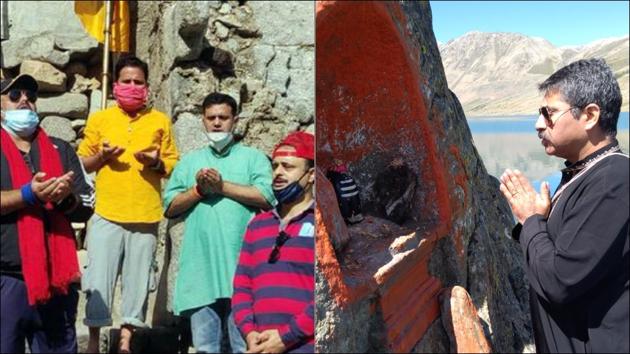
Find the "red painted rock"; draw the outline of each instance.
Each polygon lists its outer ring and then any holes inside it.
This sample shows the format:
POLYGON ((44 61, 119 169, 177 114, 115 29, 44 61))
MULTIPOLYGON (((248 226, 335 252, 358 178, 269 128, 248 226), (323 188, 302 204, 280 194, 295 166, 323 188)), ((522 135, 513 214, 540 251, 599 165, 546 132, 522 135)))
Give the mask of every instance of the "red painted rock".
POLYGON ((450 340, 450 351, 458 353, 491 353, 491 348, 489 342, 485 336, 477 314, 477 310, 472 301, 467 291, 463 287, 457 286, 442 290, 441 296, 441 319, 450 340))
MULTIPOLYGON (((352 236, 338 262, 339 273, 331 272, 331 262, 327 262, 325 273, 330 286, 348 290, 346 296, 332 296, 353 303, 376 295, 375 312, 382 312, 387 350, 409 351, 438 314, 437 292, 440 288, 439 281, 428 274, 428 263, 434 242, 425 242, 421 252, 419 239, 395 242, 397 237, 408 235, 419 227, 429 231, 422 235, 445 235, 451 214, 446 178, 447 174, 437 155, 434 134, 427 119, 427 108, 420 88, 425 80, 418 70, 418 55, 400 30, 403 15, 398 4, 364 2, 358 3, 326 2, 318 7, 317 24, 317 132, 317 158, 319 169, 333 168, 335 159, 346 164, 362 189, 362 199, 365 211, 376 216, 377 228, 387 226, 386 218, 400 224, 405 229, 395 233, 364 233, 364 225, 349 226, 349 235, 356 229, 357 237, 352 236), (390 173, 405 169, 396 183, 390 173), (389 175, 391 188, 386 190, 389 175), (330 278, 334 274, 339 274, 339 278, 330 278)), ((318 236, 326 235, 333 246, 344 242, 344 234, 335 220, 340 220, 326 184, 318 184, 317 197, 319 207, 326 205, 326 210, 320 210, 324 228, 318 236)))
MULTIPOLYGON (((317 350, 323 352, 407 352, 418 347, 430 327, 439 322, 440 306, 438 295, 443 287, 468 282, 472 298, 488 300, 490 310, 479 312, 490 325, 497 341, 493 346, 498 351, 521 351, 528 335, 523 314, 527 301, 518 247, 503 236, 512 222, 503 213, 510 210, 486 172, 475 150, 463 112, 455 96, 448 89, 432 27, 428 2, 362 2, 324 1, 316 5, 316 52, 317 166, 324 172, 342 161, 360 188, 364 221, 355 225, 343 225, 334 194, 322 174, 318 171, 317 206, 317 285, 316 334, 317 350)), ((445 341, 447 348, 449 339, 444 336, 430 340, 445 341)))

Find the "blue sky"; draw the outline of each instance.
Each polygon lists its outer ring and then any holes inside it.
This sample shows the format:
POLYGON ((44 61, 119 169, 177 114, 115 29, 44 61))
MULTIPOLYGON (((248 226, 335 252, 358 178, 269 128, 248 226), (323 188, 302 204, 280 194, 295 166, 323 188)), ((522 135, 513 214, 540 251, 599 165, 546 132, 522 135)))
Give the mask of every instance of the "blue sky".
POLYGON ((474 30, 485 32, 515 32, 530 36, 543 37, 556 46, 575 45, 582 45, 602 38, 628 36, 629 28, 629 1, 484 1, 430 1, 433 18, 433 29, 437 40, 443 43, 474 30))

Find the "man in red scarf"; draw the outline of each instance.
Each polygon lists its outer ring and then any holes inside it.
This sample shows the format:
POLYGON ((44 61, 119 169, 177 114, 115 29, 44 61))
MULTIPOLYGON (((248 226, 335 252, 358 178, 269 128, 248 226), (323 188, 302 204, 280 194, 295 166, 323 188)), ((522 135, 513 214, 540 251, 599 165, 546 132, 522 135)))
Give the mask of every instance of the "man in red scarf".
POLYGON ((21 75, 11 80, 2 80, 1 85, 1 98, 0 201, 0 353, 24 352, 25 338, 29 342, 31 352, 77 352, 75 321, 78 300, 77 283, 80 273, 71 221, 86 221, 92 213, 93 190, 85 180, 82 166, 72 147, 65 141, 50 137, 40 128, 36 107, 38 85, 34 78, 28 75, 21 75))

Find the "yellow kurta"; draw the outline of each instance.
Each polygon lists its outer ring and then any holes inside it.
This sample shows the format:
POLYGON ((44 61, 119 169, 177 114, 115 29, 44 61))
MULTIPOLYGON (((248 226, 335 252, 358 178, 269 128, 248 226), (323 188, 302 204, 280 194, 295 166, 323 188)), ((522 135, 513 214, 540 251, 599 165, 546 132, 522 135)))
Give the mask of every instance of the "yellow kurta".
POLYGON ((91 156, 99 152, 104 141, 126 149, 120 156, 111 159, 97 172, 95 184, 96 198, 95 212, 104 218, 115 222, 132 223, 150 223, 157 222, 162 218, 161 193, 161 178, 169 175, 178 159, 178 153, 174 141, 170 119, 165 114, 153 109, 148 109, 141 112, 133 119, 117 106, 91 114, 88 119, 83 139, 79 146, 78 155, 84 157, 91 156), (165 164, 166 176, 143 165, 135 159, 134 153, 151 148, 160 148, 160 158, 165 164))

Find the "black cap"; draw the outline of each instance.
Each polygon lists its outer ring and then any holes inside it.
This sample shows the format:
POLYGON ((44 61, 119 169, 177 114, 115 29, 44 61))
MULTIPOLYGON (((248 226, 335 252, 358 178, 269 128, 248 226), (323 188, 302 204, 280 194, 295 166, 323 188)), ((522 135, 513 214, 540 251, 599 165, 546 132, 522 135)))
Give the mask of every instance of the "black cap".
POLYGON ((21 74, 12 79, 2 79, 0 87, 0 93, 3 94, 12 88, 19 88, 31 90, 37 93, 38 89, 38 85, 36 80, 31 76, 27 74, 21 74))

